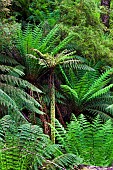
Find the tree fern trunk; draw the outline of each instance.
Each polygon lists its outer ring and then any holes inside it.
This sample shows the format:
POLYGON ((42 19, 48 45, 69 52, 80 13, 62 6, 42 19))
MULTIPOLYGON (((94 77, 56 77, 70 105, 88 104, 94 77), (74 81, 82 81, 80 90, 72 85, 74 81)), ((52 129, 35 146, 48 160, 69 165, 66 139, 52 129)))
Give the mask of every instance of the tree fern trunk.
POLYGON ((52 130, 51 131, 51 139, 53 142, 54 144, 55 142, 55 133, 54 129, 53 129, 55 126, 55 92, 54 77, 54 70, 52 67, 51 71, 50 80, 50 109, 51 123, 51 124, 53 128, 50 129, 52 130))

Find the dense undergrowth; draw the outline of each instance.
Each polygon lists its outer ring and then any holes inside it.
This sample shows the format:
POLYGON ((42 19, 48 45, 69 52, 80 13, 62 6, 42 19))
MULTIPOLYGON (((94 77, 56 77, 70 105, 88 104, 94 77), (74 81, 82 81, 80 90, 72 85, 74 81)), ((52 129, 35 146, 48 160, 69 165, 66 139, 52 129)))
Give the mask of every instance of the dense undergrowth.
POLYGON ((20 170, 61 169, 72 170, 80 164, 103 166, 111 166, 113 163, 113 122, 112 124, 113 116, 113 47, 113 2, 109 0, 105 4, 103 0, 52 0, 17 0, 0 0, 0 170, 20 170))

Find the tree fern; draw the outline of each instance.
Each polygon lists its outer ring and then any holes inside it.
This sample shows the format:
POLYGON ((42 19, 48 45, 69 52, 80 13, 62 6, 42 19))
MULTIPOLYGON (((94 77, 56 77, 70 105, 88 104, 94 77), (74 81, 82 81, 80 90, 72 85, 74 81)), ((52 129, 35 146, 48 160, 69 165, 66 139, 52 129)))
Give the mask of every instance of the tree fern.
MULTIPOLYGON (((72 67, 76 68, 78 64, 83 62, 79 60, 77 60, 75 55, 75 51, 66 49, 66 45, 67 45, 71 42, 74 37, 74 36, 73 32, 72 32, 62 39, 60 38, 62 38, 60 33, 62 30, 61 24, 57 24, 59 25, 55 25, 53 29, 52 29, 47 33, 43 32, 43 31, 42 27, 38 26, 31 30, 31 28, 27 27, 23 32, 23 34, 21 30, 18 38, 17 43, 17 47, 19 50, 22 56, 26 70, 26 75, 27 79, 28 79, 33 82, 33 81, 36 82, 39 75, 43 75, 47 70, 49 74, 50 98, 50 109, 51 121, 54 120, 55 116, 55 74, 59 65, 65 65, 65 67, 72 67), (36 45, 36 39, 37 41, 37 46, 34 45, 34 41, 36 45), (24 51, 23 53, 23 49, 24 47, 24 51)), ((92 69, 89 67, 84 65, 84 69, 85 68, 92 69)), ((83 68, 82 64, 80 68, 83 68)), ((54 139, 56 138, 52 137, 50 137, 54 139)), ((54 124, 54 121, 51 123, 54 124)))
POLYGON ((106 118, 113 117, 113 113, 111 108, 112 108, 113 97, 111 92, 110 91, 110 90, 113 86, 113 84, 108 84, 110 81, 110 76, 112 73, 112 69, 108 70, 98 77, 98 75, 96 71, 93 71, 93 73, 89 71, 85 71, 84 74, 79 75, 79 76, 71 70, 71 72, 69 69, 69 77, 62 68, 61 70, 62 74, 67 85, 61 85, 61 89, 68 95, 66 95, 73 103, 73 109, 75 109, 75 114, 78 115, 81 113, 85 114, 85 115, 90 117, 94 115, 94 116, 100 113, 104 120, 106 118))

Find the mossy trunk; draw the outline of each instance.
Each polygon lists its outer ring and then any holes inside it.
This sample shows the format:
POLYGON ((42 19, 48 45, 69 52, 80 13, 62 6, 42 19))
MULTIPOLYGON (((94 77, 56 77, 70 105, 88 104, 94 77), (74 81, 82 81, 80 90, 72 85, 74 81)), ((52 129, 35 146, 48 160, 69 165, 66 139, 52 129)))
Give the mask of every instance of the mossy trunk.
POLYGON ((54 132, 55 124, 55 92, 54 77, 54 69, 51 69, 50 82, 50 112, 51 122, 51 126, 54 128, 51 128, 51 139, 54 144, 55 142, 55 130, 54 132))

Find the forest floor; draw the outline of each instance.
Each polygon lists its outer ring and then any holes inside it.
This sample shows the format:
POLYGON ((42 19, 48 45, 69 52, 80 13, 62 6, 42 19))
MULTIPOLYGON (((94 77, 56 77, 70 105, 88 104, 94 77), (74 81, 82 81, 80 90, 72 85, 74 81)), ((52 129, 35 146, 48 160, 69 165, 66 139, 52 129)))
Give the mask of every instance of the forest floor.
POLYGON ((106 167, 92 166, 88 166, 80 165, 78 169, 76 167, 75 170, 113 170, 113 167, 106 167))

